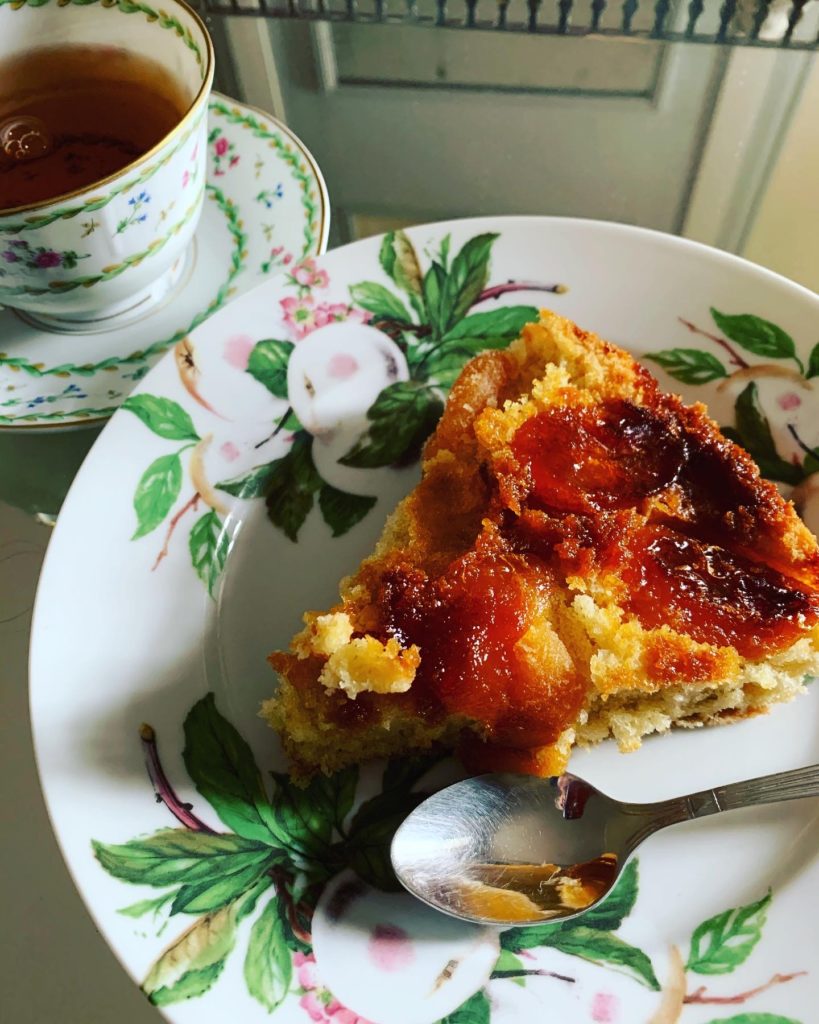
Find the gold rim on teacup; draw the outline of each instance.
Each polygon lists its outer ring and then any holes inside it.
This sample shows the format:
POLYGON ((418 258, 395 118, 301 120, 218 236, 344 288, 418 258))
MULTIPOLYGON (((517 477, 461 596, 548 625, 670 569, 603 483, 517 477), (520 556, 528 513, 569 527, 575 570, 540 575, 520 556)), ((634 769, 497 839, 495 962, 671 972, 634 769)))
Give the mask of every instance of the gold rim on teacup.
MULTIPOLYGON (((32 212, 76 198, 86 193, 103 188, 148 162, 160 152, 174 136, 185 130, 196 115, 201 104, 206 101, 212 87, 215 57, 212 41, 205 23, 196 10, 183 0, 169 0, 175 5, 183 9, 197 25, 204 41, 205 59, 201 86, 181 119, 150 149, 112 174, 71 191, 59 193, 53 196, 31 203, 0 209, 0 218, 4 218, 32 212)), ((99 0, 101 6, 108 8, 117 7, 117 3, 110 0, 99 0)), ((4 1, 0 0, 0 7, 5 6, 4 1)), ((69 4, 62 4, 58 2, 58 6, 69 6, 69 4)), ((26 6, 25 2, 18 6, 26 6)))

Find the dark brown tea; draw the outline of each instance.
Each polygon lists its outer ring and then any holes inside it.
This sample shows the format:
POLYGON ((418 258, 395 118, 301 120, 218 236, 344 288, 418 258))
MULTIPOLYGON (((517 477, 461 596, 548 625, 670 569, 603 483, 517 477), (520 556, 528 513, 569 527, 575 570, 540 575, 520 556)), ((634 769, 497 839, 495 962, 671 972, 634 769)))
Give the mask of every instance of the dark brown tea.
POLYGON ((110 47, 76 45, 37 49, 0 62, 0 210, 36 203, 84 188, 115 173, 151 149, 178 123, 193 101, 173 75, 151 59, 110 47))

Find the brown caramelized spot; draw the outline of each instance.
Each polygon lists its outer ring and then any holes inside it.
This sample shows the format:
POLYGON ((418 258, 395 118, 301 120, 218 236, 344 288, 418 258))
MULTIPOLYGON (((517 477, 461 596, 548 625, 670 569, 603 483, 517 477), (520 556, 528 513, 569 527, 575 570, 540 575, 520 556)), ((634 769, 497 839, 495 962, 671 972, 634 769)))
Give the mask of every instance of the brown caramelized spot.
POLYGON ((681 645, 674 644, 671 637, 663 637, 658 643, 653 640, 647 643, 643 661, 645 672, 649 679, 669 684, 683 682, 704 682, 717 678, 723 674, 724 652, 716 651, 709 648, 697 651, 690 650, 681 645))
POLYGON ((805 627, 819 618, 819 599, 805 590, 797 582, 766 566, 759 564, 716 544, 705 543, 660 526, 646 526, 631 537, 624 558, 623 577, 630 590, 626 606, 647 629, 667 625, 699 642, 734 647, 742 656, 755 656, 790 645, 805 627))
POLYGON ((419 572, 394 570, 384 577, 381 598, 384 635, 396 637, 403 646, 418 644, 422 659, 411 690, 422 712, 435 714, 437 704, 448 713, 461 714, 484 724, 491 739, 512 747, 533 747, 554 742, 565 727, 574 721, 584 698, 584 686, 573 669, 543 677, 515 648, 548 598, 551 582, 547 572, 507 553, 501 545, 497 550, 480 548, 453 563, 444 575, 434 580, 419 572))
POLYGON ((543 506, 564 511, 583 512, 621 508, 635 504, 645 497, 658 493, 675 480, 686 458, 687 446, 683 432, 673 419, 662 417, 651 410, 620 399, 612 399, 598 404, 557 407, 538 414, 525 422, 515 433, 512 449, 521 466, 531 477, 532 496, 543 506))

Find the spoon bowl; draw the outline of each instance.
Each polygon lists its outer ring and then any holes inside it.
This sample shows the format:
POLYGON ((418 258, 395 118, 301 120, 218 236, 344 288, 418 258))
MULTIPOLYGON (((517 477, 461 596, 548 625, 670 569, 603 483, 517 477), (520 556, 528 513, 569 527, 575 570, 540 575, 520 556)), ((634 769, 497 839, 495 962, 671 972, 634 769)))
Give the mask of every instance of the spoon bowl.
POLYGON ((547 779, 511 774, 491 774, 464 780, 436 793, 418 806, 396 831, 391 848, 392 864, 399 880, 409 892, 435 908, 463 920, 500 926, 541 924, 547 921, 570 919, 591 910, 609 894, 632 853, 652 833, 679 822, 745 806, 819 795, 819 766, 812 766, 650 804, 618 802, 571 773, 547 779))

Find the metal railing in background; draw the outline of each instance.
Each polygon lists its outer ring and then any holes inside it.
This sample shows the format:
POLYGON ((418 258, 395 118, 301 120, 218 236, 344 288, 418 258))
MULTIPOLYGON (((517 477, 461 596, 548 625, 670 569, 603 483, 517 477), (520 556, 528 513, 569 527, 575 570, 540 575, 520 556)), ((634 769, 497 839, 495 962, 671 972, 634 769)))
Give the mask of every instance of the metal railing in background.
POLYGON ((601 0, 415 0, 198 0, 197 6, 205 15, 262 17, 280 19, 431 27, 518 32, 554 35, 644 38, 670 41, 803 50, 819 50, 819 0, 659 0, 641 4, 639 0, 618 0, 617 4, 601 0))

